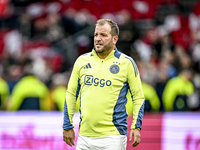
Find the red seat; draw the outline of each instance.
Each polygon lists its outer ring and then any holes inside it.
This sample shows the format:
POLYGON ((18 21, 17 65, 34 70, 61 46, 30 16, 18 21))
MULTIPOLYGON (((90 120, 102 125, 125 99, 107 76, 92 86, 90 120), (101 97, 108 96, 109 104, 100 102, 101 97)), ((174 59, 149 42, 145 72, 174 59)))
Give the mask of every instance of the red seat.
POLYGON ((197 16, 200 14, 200 2, 199 2, 194 6, 193 11, 197 16))
POLYGON ((41 47, 45 47, 49 48, 50 46, 49 42, 40 40, 36 41, 35 40, 33 41, 27 41, 24 43, 23 44, 23 51, 30 50, 31 49, 35 49, 41 47))
POLYGON ((163 1, 159 0, 151 0, 153 1, 145 0, 130 0, 129 4, 128 8, 129 7, 130 12, 132 12, 132 15, 133 19, 153 19, 155 17, 155 13, 157 9, 157 8, 161 3, 163 1))
POLYGON ((173 42, 176 44, 180 44, 181 45, 187 50, 191 40, 190 35, 191 31, 190 33, 189 22, 189 18, 184 16, 179 16, 181 24, 181 28, 177 31, 174 31, 171 33, 173 42))
POLYGON ((5 44, 4 41, 4 39, 5 35, 11 30, 9 29, 1 29, 0 32, 0 55, 1 57, 4 49, 5 44))

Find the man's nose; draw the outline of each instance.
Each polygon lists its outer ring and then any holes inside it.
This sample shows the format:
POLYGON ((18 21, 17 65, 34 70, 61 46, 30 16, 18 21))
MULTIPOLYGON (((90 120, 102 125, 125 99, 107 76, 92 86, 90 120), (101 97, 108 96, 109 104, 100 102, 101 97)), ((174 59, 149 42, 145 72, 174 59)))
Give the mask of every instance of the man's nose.
POLYGON ((96 37, 95 35, 95 40, 99 41, 101 39, 99 35, 97 35, 96 37))

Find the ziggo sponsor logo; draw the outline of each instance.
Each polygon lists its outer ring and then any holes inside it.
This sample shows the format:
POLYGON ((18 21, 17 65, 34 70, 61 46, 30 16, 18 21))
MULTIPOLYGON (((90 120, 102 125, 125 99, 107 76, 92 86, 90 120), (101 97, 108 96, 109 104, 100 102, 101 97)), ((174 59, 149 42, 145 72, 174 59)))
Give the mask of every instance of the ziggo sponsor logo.
POLYGON ((189 132, 186 136, 185 141, 185 150, 200 150, 200 137, 194 137, 191 132, 191 135, 189 132))
MULTIPOLYGON (((0 148, 1 150, 14 149, 16 150, 27 149, 67 149, 70 147, 64 142, 59 142, 57 141, 62 141, 62 137, 55 135, 42 135, 44 136, 39 135, 39 136, 34 132, 36 128, 34 124, 28 124, 24 127, 19 127, 19 129, 17 133, 15 134, 11 134, 5 131, 1 133, 0 134, 0 148), (20 134, 20 139, 19 137, 20 134)), ((70 150, 72 150, 71 148, 70 150)))
POLYGON ((109 80, 102 79, 96 78, 95 78, 91 75, 87 75, 84 77, 84 81, 85 85, 90 85, 91 87, 91 85, 103 87, 106 85, 107 86, 109 86, 113 83, 109 80))

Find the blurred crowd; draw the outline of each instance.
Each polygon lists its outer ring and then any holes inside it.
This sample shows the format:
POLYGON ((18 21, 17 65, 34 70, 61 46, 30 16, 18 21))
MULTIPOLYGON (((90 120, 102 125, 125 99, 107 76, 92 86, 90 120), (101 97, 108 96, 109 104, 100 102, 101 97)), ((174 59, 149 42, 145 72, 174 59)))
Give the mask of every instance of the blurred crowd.
MULTIPOLYGON (((94 26, 97 19, 102 18, 108 18, 113 20, 119 24, 120 33, 117 48, 122 52, 132 57, 135 61, 138 67, 142 81, 144 94, 146 99, 145 106, 145 111, 150 112, 181 111, 200 111, 200 2, 197 0, 154 0, 150 1, 146 0, 118 0, 112 2, 108 0, 75 0, 43 1, 39 0, 35 1, 27 0, 2 0, 0 3, 0 110, 16 111, 19 110, 57 110, 62 111, 64 107, 64 102, 67 85, 69 79, 73 64, 77 57, 84 53, 91 51, 93 47, 93 38, 94 26)), ((128 93, 128 99, 127 110, 131 111, 131 101, 128 93)), ((78 103, 76 109, 78 112, 78 103)))

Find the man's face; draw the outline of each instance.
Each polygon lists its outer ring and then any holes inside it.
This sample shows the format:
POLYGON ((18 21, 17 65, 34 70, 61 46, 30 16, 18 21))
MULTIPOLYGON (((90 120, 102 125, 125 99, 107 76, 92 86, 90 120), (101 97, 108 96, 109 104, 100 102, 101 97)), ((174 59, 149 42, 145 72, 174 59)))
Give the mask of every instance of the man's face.
POLYGON ((95 29, 94 36, 94 46, 97 53, 108 53, 113 50, 117 41, 116 39, 115 41, 115 37, 117 36, 112 37, 111 32, 110 34, 111 30, 111 29, 110 25, 106 23, 107 24, 101 25, 97 25, 95 29))

